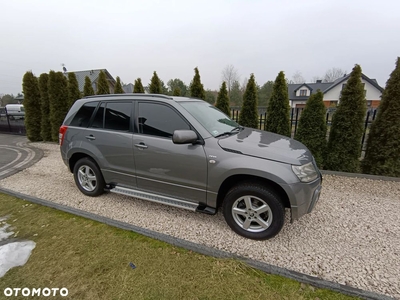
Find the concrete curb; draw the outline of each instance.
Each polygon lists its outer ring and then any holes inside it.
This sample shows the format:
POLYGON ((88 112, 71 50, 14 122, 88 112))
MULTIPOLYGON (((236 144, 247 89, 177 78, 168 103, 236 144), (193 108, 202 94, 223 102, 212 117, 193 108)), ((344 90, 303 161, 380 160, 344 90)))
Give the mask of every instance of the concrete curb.
POLYGON ((340 172, 334 171, 324 170, 320 170, 323 175, 330 175, 347 177, 360 178, 376 180, 400 182, 400 178, 398 177, 391 177, 374 175, 355 173, 340 172))
POLYGON ((392 300, 393 298, 385 295, 367 291, 314 277, 309 275, 283 268, 275 266, 258 261, 236 255, 210 247, 198 244, 178 238, 139 227, 123 222, 111 219, 78 209, 63 205, 6 189, 0 187, 0 192, 37 204, 45 206, 76 215, 122 229, 132 231, 145 236, 155 239, 205 255, 220 258, 233 258, 241 261, 261 271, 271 274, 278 275, 320 288, 332 290, 348 295, 358 297, 362 299, 387 300, 392 300))

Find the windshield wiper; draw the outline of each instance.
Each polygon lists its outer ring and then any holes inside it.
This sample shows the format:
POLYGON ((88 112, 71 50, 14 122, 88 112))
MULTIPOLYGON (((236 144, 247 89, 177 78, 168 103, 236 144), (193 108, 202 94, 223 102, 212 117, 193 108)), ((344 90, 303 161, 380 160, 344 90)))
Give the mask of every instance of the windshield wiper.
POLYGON ((226 135, 231 135, 235 133, 236 131, 240 132, 243 128, 244 130, 244 127, 239 125, 240 126, 238 126, 234 128, 230 131, 224 132, 215 136, 216 138, 226 135))

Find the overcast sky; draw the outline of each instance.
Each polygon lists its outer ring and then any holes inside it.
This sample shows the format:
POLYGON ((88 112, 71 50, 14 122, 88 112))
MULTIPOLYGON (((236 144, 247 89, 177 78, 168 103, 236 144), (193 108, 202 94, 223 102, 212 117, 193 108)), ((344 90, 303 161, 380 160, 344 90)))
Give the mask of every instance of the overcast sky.
POLYGON ((141 77, 144 84, 148 84, 154 70, 165 83, 172 78, 179 78, 188 84, 194 76, 194 69, 197 65, 205 88, 218 89, 221 82, 221 70, 228 64, 234 65, 243 79, 254 73, 258 84, 274 79, 282 69, 289 79, 298 70, 309 81, 316 75, 324 76, 325 70, 336 67, 350 72, 355 63, 360 64, 366 76, 377 79, 379 84, 384 87, 400 53, 400 1, 342 0, 331 1, 315 0, 282 0, 278 1, 256 0, 204 0, 200 1, 182 0, 109 1, 97 0, 35 0, 0 0, 0 93, 17 93, 22 91, 21 81, 24 73, 31 69, 37 76, 50 70, 62 71, 62 62, 69 71, 74 71, 106 68, 114 78, 119 75, 124 83, 134 82, 137 77, 141 77))

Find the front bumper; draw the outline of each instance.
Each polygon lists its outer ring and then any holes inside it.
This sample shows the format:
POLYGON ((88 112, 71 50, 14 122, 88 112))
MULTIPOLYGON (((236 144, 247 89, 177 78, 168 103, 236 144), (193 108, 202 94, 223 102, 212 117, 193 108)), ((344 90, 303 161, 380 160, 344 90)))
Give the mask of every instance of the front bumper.
POLYGON ((322 175, 317 179, 310 183, 298 183, 287 185, 284 188, 289 198, 290 203, 291 207, 291 222, 300 218, 304 215, 311 212, 315 207, 319 199, 322 188, 322 175))

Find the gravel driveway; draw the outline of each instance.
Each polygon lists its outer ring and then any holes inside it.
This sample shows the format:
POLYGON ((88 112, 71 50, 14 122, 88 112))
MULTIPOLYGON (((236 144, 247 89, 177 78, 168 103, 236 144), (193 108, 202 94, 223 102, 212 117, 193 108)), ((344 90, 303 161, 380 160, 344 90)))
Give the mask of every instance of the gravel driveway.
POLYGON ((77 208, 142 227, 258 260, 271 264, 343 284, 400 298, 400 182, 382 181, 324 175, 323 190, 320 200, 312 213, 290 225, 288 212, 284 229, 273 240, 263 241, 249 240, 236 235, 226 224, 220 212, 215 216, 196 213, 111 193, 95 198, 85 197, 76 187, 73 178, 61 160, 58 145, 38 143, 30 144, 45 151, 43 159, 31 167, 15 175, 0 181, 0 186, 9 189, 51 201, 77 208))

